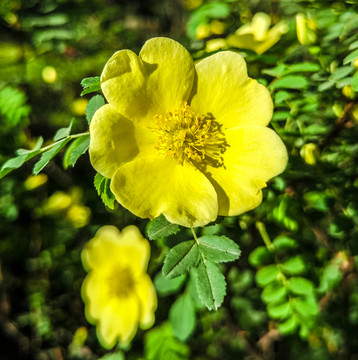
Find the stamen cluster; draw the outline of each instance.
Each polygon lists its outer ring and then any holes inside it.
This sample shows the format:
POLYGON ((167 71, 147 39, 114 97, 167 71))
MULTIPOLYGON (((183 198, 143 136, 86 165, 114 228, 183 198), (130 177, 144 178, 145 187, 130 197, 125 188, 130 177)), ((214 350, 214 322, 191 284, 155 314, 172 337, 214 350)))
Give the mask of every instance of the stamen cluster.
POLYGON ((223 162, 221 154, 225 151, 225 139, 220 129, 212 114, 199 115, 193 112, 190 106, 184 101, 177 110, 169 111, 166 115, 155 115, 156 127, 155 131, 158 135, 158 141, 155 147, 160 153, 174 158, 182 165, 186 163, 198 165, 209 163, 213 166, 221 166, 223 162))

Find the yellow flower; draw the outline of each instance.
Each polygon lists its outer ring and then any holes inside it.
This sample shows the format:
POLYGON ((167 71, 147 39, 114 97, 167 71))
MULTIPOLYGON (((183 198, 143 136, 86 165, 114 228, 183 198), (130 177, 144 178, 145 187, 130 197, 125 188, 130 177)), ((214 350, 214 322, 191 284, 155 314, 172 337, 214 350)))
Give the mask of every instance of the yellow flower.
POLYGON ((317 39, 316 30, 317 29, 315 21, 309 16, 308 16, 304 14, 300 13, 296 15, 296 26, 297 38, 299 42, 303 45, 309 45, 315 43, 317 39))
POLYGON ((270 29, 271 21, 270 16, 265 13, 256 13, 253 17, 251 23, 243 24, 235 33, 228 36, 227 41, 230 46, 242 49, 249 49, 254 51, 258 54, 262 54, 278 42, 283 34, 287 32, 288 30, 287 26, 283 20, 270 29))
POLYGON ((134 336, 139 325, 144 329, 151 327, 154 322, 154 312, 157 306, 156 292, 150 278, 146 273, 147 266, 150 254, 150 247, 148 241, 142 237, 137 227, 133 226, 128 226, 120 232, 114 226, 104 226, 96 234, 94 238, 90 240, 82 252, 82 261, 85 269, 89 272, 82 286, 82 297, 85 303, 85 312, 87 320, 93 324, 97 324, 97 336, 102 346, 108 349, 112 348, 117 342, 123 345, 128 344, 134 336))
POLYGON ((101 76, 101 88, 108 102, 96 112, 90 125, 90 157, 93 167, 104 176, 111 179, 111 189, 119 203, 136 215, 142 218, 153 218, 163 214, 171 222, 188 227, 203 226, 216 219, 217 215, 234 216, 256 207, 262 202, 262 190, 268 180, 285 170, 287 159, 286 147, 274 131, 266 127, 272 117, 273 103, 267 88, 248 77, 245 62, 239 54, 229 51, 220 52, 204 59, 194 66, 191 56, 183 46, 169 38, 154 38, 146 42, 138 56, 129 50, 116 52, 107 63, 101 76))

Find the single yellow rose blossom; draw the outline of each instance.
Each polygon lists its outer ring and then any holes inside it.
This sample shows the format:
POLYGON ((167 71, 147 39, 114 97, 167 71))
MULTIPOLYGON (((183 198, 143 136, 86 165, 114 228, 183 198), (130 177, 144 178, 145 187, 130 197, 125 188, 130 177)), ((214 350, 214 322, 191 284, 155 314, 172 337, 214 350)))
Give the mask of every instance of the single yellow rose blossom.
POLYGON ((147 240, 142 237, 137 227, 129 226, 119 232, 115 226, 103 226, 96 234, 94 238, 89 241, 82 252, 82 262, 88 273, 82 285, 82 297, 85 303, 85 312, 87 320, 92 324, 96 324, 97 336, 102 346, 109 349, 118 343, 126 346, 133 338, 139 325, 143 330, 152 326, 154 322, 154 312, 157 306, 157 299, 155 290, 150 278, 146 273, 147 266, 150 254, 150 246, 147 240))
POLYGON ((257 207, 262 201, 262 189, 269 179, 281 173, 287 165, 287 152, 283 143, 276 133, 267 127, 273 113, 273 104, 269 91, 255 80, 248 78, 245 61, 239 54, 229 51, 222 51, 206 58, 195 65, 188 51, 176 41, 166 38, 154 38, 146 42, 138 56, 130 50, 117 51, 107 63, 101 76, 101 88, 108 102, 96 112, 90 125, 90 159, 93 166, 100 174, 111 179, 111 189, 119 203, 139 217, 152 219, 162 214, 171 222, 188 227, 203 226, 216 219, 218 215, 233 216, 257 207))
POLYGON ((254 15, 251 22, 245 24, 238 29, 235 33, 228 36, 227 41, 230 46, 242 49, 249 49, 255 51, 258 55, 262 54, 272 47, 280 40, 282 35, 288 31, 288 27, 284 21, 280 21, 270 29, 271 19, 268 14, 259 12, 254 15))

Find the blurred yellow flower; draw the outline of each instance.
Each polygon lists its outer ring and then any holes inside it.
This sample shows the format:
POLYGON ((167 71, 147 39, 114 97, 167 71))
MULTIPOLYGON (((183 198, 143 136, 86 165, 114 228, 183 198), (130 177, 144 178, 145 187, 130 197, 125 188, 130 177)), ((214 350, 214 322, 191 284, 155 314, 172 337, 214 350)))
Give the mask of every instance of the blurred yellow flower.
POLYGON ((301 13, 300 13, 296 15, 296 24, 297 38, 299 42, 303 45, 310 45, 316 42, 317 38, 316 31, 317 27, 315 22, 311 17, 301 13))
POLYGON ((259 12, 254 15, 251 22, 243 25, 233 34, 229 35, 227 39, 229 46, 236 47, 242 49, 249 49, 254 51, 258 54, 261 54, 265 52, 279 41, 282 35, 288 31, 288 27, 284 21, 281 21, 270 29, 271 19, 268 14, 259 12))
POLYGON ((316 144, 312 143, 306 143, 300 150, 300 154, 301 156, 308 165, 315 165, 320 156, 320 152, 318 147, 316 144))
POLYGON ((46 174, 42 173, 42 174, 35 175, 31 175, 27 177, 24 183, 24 186, 26 190, 33 190, 43 185, 48 181, 48 177, 46 174))
POLYGON ((256 81, 248 78, 245 61, 239 54, 229 51, 220 52, 206 58, 194 65, 191 56, 183 46, 169 38, 155 38, 146 42, 138 56, 128 49, 116 52, 107 63, 101 76, 101 88, 108 102, 95 113, 90 125, 90 161, 99 174, 111 179, 111 189, 119 203, 136 215, 142 218, 153 218, 163 214, 171 222, 188 227, 203 226, 216 219, 218 215, 234 216, 256 207, 262 202, 262 190, 268 180, 285 170, 287 159, 286 148, 275 132, 267 127, 272 116, 273 104, 268 90, 256 81))
POLYGON ((137 227, 133 226, 128 226, 120 232, 114 226, 105 226, 98 231, 93 239, 89 241, 82 252, 82 262, 88 273, 82 285, 82 296, 85 303, 85 312, 87 320, 92 324, 96 324, 97 336, 101 344, 105 348, 110 349, 118 342, 123 345, 128 344, 133 338, 139 325, 143 330, 152 326, 154 322, 154 312, 157 306, 157 299, 155 290, 150 278, 146 273, 146 270, 150 255, 150 247, 148 241, 142 237, 137 227))
POLYGON ((84 206, 81 201, 82 195, 82 189, 74 187, 67 193, 61 191, 57 191, 52 194, 44 203, 41 209, 41 212, 46 215, 53 216, 62 216, 68 221, 76 228, 80 228, 88 224, 91 215, 91 211, 89 207, 84 206))
POLYGON ((42 77, 45 82, 51 84, 56 82, 58 77, 57 72, 55 68, 51 66, 47 66, 43 68, 42 73, 42 77))

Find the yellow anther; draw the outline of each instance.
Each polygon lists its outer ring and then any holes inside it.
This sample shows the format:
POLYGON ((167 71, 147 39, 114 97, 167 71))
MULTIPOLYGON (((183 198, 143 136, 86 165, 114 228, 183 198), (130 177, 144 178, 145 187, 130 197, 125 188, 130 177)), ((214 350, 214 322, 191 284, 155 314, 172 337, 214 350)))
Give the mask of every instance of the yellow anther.
POLYGON ((209 165, 218 167, 223 165, 222 155, 225 151, 227 144, 223 133, 211 114, 199 115, 193 112, 189 105, 184 101, 179 108, 168 112, 165 116, 161 115, 155 115, 156 128, 152 130, 158 134, 158 140, 155 147, 160 153, 175 158, 182 166, 185 162, 197 166, 204 166, 209 165))

